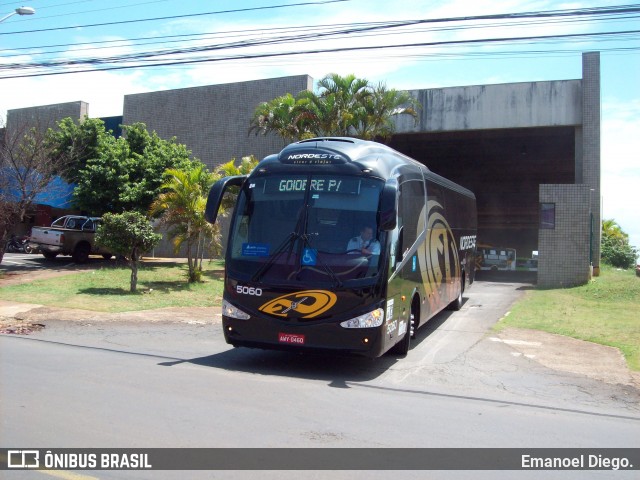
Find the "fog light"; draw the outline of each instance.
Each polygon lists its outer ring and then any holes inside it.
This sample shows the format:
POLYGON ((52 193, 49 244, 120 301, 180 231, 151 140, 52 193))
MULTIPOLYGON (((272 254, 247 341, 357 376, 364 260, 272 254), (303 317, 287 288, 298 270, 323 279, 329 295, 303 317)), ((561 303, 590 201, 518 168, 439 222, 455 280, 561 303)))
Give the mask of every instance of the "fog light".
POLYGON ((364 345, 365 344, 368 344, 369 343, 369 339, 365 337, 363 340, 364 345))

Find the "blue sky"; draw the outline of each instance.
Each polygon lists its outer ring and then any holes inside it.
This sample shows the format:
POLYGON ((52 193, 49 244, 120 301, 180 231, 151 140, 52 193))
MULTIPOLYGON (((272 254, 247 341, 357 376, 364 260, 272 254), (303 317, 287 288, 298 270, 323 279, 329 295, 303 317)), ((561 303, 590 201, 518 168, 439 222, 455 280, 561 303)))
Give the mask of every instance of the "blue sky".
MULTIPOLYGON (((399 89, 410 89, 581 78, 581 52, 601 50, 602 94, 602 186, 604 218, 614 218, 630 236, 631 243, 640 247, 640 210, 635 193, 640 186, 640 33, 604 38, 585 37, 538 42, 475 43, 336 53, 326 53, 208 62, 195 64, 22 78, 0 78, 0 118, 5 118, 7 109, 80 100, 88 102, 90 117, 121 115, 124 94, 309 73, 316 80, 329 72, 350 73, 399 89)), ((401 2, 374 0, 237 0, 233 2, 183 0, 112 0, 108 3, 98 0, 0 0, 0 18, 22 5, 33 7, 37 14, 23 17, 15 15, 0 24, 0 67, 15 63, 14 69, 0 71, 0 77, 28 72, 20 66, 40 61, 107 57, 160 50, 272 39, 276 36, 324 32, 368 23, 600 7, 627 4, 619 1, 521 1, 453 0, 449 1, 405 0, 401 2), (168 19, 91 27, 87 25, 155 18, 168 19), (139 38, 150 38, 141 46, 139 38), (243 11, 211 14, 231 10, 243 11)), ((210 59, 219 57, 342 48, 346 46, 366 46, 593 33, 640 30, 640 16, 624 19, 569 21, 546 19, 534 23, 522 20, 491 20, 424 24, 377 31, 366 36, 349 35, 259 46, 246 46, 197 54, 210 59)), ((188 58, 186 52, 163 60, 188 58)))

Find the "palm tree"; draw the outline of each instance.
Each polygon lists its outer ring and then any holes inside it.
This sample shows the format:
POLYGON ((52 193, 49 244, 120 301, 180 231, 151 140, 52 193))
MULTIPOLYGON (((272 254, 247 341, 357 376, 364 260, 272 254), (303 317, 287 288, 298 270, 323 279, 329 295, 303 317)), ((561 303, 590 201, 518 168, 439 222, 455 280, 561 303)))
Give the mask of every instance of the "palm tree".
POLYGON ((206 205, 206 195, 215 178, 206 169, 203 165, 199 165, 188 171, 173 169, 166 170, 167 181, 161 186, 164 192, 160 194, 150 207, 150 216, 160 216, 160 222, 170 228, 169 235, 173 240, 174 247, 177 252, 184 243, 186 249, 188 264, 188 279, 190 283, 198 281, 201 277, 202 271, 202 261, 205 239, 214 237, 216 233, 213 226, 204 219, 204 212, 206 205))
POLYGON ((274 133, 283 138, 287 144, 299 139, 304 132, 304 123, 300 114, 305 110, 300 105, 297 99, 292 96, 289 92, 268 102, 261 103, 256 109, 250 123, 249 133, 253 132, 257 135, 260 134, 265 135, 269 133, 274 133))
POLYGON ((328 135, 345 136, 353 136, 355 130, 363 113, 363 106, 372 94, 368 80, 356 78, 353 74, 343 77, 333 72, 321 79, 317 84, 320 89, 319 97, 326 106, 327 118, 322 119, 324 124, 324 130, 328 135))
POLYGON ((303 90, 295 97, 288 94, 263 103, 258 106, 251 121, 250 131, 263 134, 274 133, 282 137, 286 142, 319 136, 348 136, 366 139, 387 139, 393 134, 394 128, 393 117, 404 114, 410 115, 416 120, 419 104, 408 93, 386 88, 383 83, 374 87, 365 79, 360 79, 351 74, 344 77, 333 73, 327 75, 318 82, 318 93, 303 90))
POLYGON ((615 243, 624 244, 628 243, 628 239, 629 237, 627 233, 623 231, 619 224, 613 219, 603 219, 602 222, 602 236, 615 243))
POLYGON ((401 115, 409 115, 417 121, 420 105, 407 91, 398 91, 394 89, 388 89, 382 82, 374 88, 371 95, 366 98, 363 103, 363 113, 358 117, 359 122, 355 128, 357 137, 370 140, 376 139, 387 140, 394 132, 394 124, 391 118, 401 115))
MULTIPOLYGON (((259 162, 254 155, 242 157, 240 164, 236 167, 236 160, 234 157, 228 162, 219 166, 216 172, 217 178, 231 176, 248 175, 256 167, 259 162)), ((234 206, 236 202, 239 189, 238 187, 231 187, 224 196, 220 209, 219 216, 224 216, 226 211, 234 206)))

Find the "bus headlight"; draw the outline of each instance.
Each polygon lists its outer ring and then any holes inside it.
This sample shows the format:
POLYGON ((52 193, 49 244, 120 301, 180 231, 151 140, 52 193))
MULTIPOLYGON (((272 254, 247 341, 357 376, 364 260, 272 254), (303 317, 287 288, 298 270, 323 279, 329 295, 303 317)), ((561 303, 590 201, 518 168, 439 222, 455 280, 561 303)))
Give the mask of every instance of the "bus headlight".
POLYGON ((222 315, 225 316, 243 320, 248 320, 251 316, 231 304, 225 300, 223 300, 222 305, 222 315))
POLYGON ((343 328, 367 328, 378 327, 383 324, 384 318, 384 312, 382 308, 379 308, 368 313, 340 323, 343 328))

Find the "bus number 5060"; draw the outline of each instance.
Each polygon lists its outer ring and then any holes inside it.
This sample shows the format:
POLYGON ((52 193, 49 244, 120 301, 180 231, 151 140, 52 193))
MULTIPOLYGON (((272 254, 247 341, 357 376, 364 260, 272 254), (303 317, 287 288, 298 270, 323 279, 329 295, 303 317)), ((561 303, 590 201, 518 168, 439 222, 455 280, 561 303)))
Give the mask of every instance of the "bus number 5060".
POLYGON ((237 285, 236 290, 238 294, 250 295, 257 296, 262 296, 262 290, 263 289, 259 288, 237 285))

